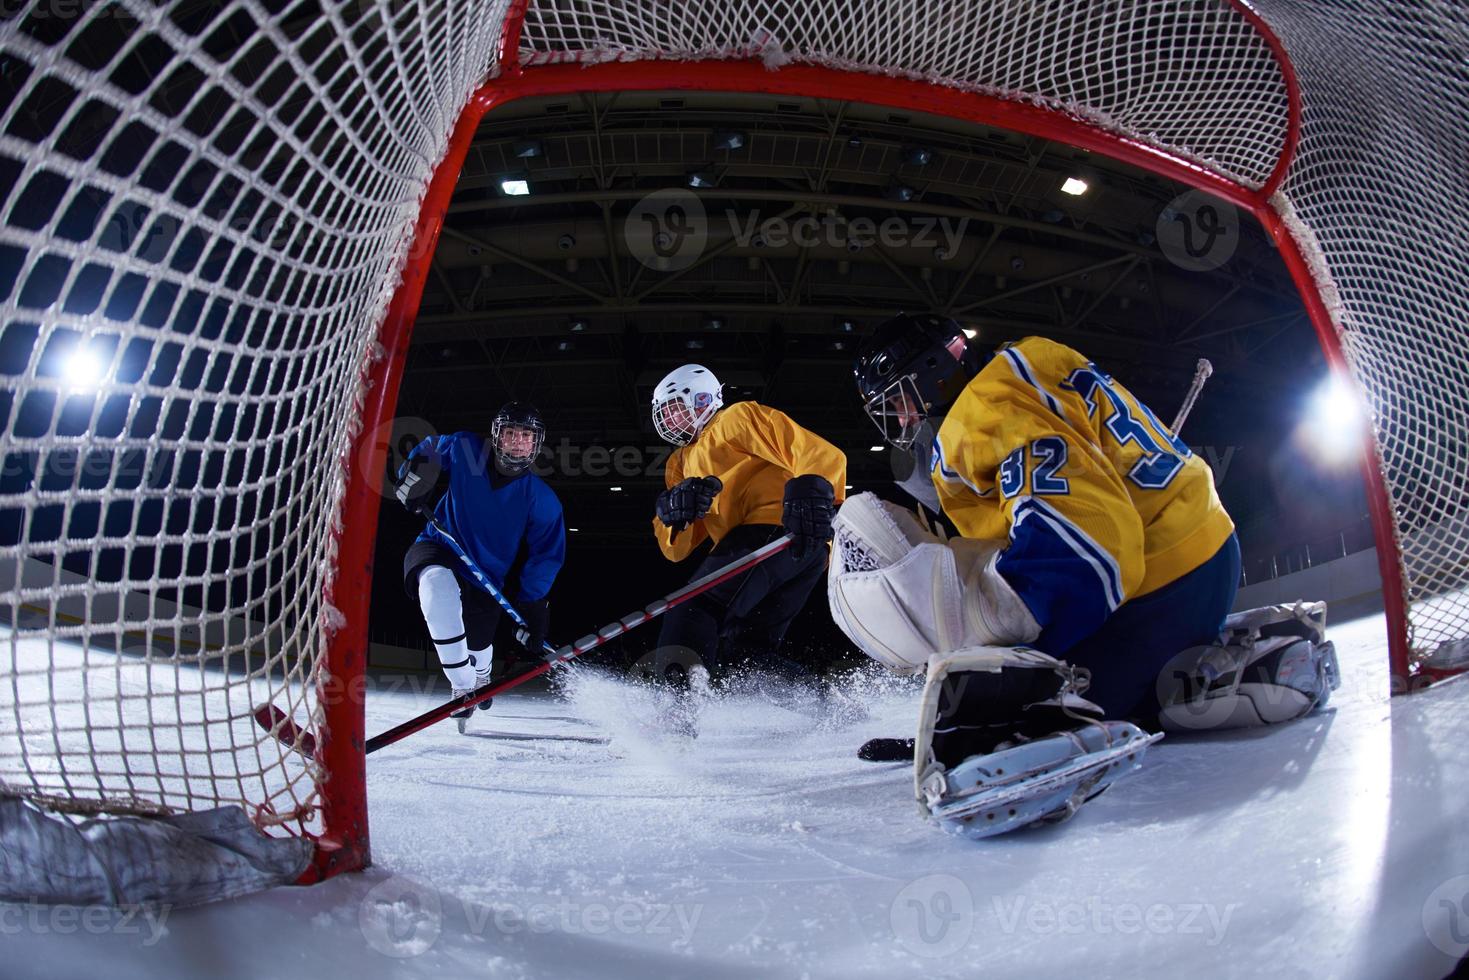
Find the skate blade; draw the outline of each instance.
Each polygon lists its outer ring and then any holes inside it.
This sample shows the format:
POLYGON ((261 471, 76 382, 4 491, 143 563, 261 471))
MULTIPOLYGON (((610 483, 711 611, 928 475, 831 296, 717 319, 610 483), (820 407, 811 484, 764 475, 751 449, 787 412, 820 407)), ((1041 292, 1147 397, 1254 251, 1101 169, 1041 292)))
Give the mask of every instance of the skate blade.
MULTIPOLYGON (((1038 775, 979 790, 954 801, 933 806, 930 811, 934 818, 944 821, 963 821, 980 813, 1012 808, 1029 812, 1036 801, 1071 791, 1088 777, 1115 767, 1118 771, 1096 783, 1095 791, 1099 792, 1118 778, 1138 768, 1145 750, 1163 736, 1157 733, 1137 735, 1118 745, 1093 752, 1038 775), (1124 767, 1119 764, 1134 756, 1133 765, 1124 767)), ((976 827, 963 829, 969 836, 986 836, 1025 824, 1006 820, 995 823, 993 829, 976 827)), ((1043 818, 1045 814, 1033 814, 1025 823, 1043 818)))

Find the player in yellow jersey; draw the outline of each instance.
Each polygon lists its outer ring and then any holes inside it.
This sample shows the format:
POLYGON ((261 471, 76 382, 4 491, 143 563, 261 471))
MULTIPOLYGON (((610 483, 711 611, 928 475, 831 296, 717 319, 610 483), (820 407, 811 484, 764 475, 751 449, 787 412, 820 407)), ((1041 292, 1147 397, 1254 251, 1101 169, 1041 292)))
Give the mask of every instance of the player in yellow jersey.
MULTIPOLYGON (((983 355, 970 349, 958 324, 941 316, 902 316, 881 325, 859 354, 855 374, 867 410, 890 443, 905 450, 942 415, 931 449, 932 478, 940 506, 961 536, 946 542, 920 525, 913 513, 863 493, 847 502, 835 525, 840 560, 833 563, 829 594, 834 619, 870 656, 902 672, 926 670, 928 683, 914 753, 918 796, 932 814, 978 837, 1072 811, 1128 769, 1154 737, 1140 729, 1157 725, 1161 690, 1188 696, 1159 681, 1166 665, 1185 650, 1213 650, 1233 603, 1240 571, 1239 546, 1207 465, 1116 379, 1076 350, 1036 336, 983 355), (1034 773, 1034 796, 1016 789, 1034 773), (1009 773, 1005 787, 993 785, 995 772, 1009 773)), ((1315 682, 1302 682, 1283 714, 1325 701, 1315 682)), ((1314 671, 1323 661, 1309 642, 1297 652, 1314 671)), ((1239 664, 1258 663, 1264 647, 1239 648, 1239 664)), ((1272 659, 1259 680, 1275 683, 1278 664, 1272 659)))
POLYGON ((691 650, 714 676, 742 662, 773 659, 790 624, 825 571, 835 509, 845 497, 846 458, 840 449, 795 423, 782 412, 754 402, 740 402, 724 408, 720 383, 706 367, 689 363, 668 374, 653 391, 652 413, 659 436, 677 447, 666 463, 666 489, 657 498, 652 530, 661 550, 671 561, 682 561, 707 539, 715 544, 694 575, 697 579, 789 532, 796 537, 792 546, 748 571, 671 610, 664 619, 658 646, 691 650))

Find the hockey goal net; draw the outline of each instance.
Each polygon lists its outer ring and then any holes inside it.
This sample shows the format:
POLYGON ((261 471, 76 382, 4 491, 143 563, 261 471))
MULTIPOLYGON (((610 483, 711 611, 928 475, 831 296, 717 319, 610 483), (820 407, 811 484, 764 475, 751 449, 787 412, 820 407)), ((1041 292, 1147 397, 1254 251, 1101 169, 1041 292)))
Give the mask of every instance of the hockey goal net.
POLYGON ((316 875, 358 867, 367 860, 361 685, 383 434, 437 229, 478 119, 495 106, 531 94, 687 88, 853 99, 972 119, 1103 151, 1214 192, 1250 210, 1277 239, 1332 363, 1352 373, 1369 400, 1377 443, 1368 478, 1392 631, 1393 675, 1405 684, 1417 664, 1461 656, 1469 629, 1469 489, 1463 392, 1469 388, 1469 158, 1463 10, 1304 0, 1087 3, 1004 0, 947 3, 765 2, 379 0, 28 4, 0 20, 0 187, 5 199, 0 244, 0 605, 6 612, 0 704, 0 784, 64 810, 171 812, 238 803, 263 827, 320 841, 316 875), (301 759, 252 723, 252 710, 273 701, 319 734, 316 757, 301 759))

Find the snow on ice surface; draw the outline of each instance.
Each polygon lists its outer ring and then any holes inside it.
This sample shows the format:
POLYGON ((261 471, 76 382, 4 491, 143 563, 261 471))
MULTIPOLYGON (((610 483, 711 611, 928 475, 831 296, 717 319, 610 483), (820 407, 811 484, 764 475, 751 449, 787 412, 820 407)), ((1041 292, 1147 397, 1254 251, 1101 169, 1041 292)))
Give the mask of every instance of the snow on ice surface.
MULTIPOLYGON (((725 697, 706 708, 698 742, 685 744, 656 735, 654 694, 594 670, 579 668, 562 701, 540 694, 501 697, 475 721, 493 730, 611 735, 609 745, 469 739, 443 724, 369 757, 374 869, 311 888, 292 888, 98 931, 44 911, 0 907, 5 950, 0 976, 89 977, 700 977, 1242 976, 1441 977, 1451 970, 1454 936, 1468 940, 1469 846, 1461 826, 1469 801, 1464 753, 1469 726, 1469 681, 1453 681, 1409 698, 1387 699, 1384 622, 1371 618, 1332 628, 1346 675, 1330 711, 1278 729, 1164 740, 1136 772, 1065 824, 977 842, 948 837, 918 817, 912 798, 910 766, 861 763, 854 750, 867 737, 910 733, 917 687, 905 682, 873 687, 870 719, 843 727, 820 723, 814 705, 791 711, 749 694, 725 697)), ((368 730, 377 732, 428 707, 435 694, 377 693, 369 701, 368 730)))

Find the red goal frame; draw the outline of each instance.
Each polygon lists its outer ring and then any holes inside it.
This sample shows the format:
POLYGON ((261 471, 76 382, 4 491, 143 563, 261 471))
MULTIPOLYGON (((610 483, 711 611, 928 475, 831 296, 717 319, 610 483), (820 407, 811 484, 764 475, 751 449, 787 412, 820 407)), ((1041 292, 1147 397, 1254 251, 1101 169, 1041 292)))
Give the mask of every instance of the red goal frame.
MULTIPOLYGON (((523 66, 519 59, 519 41, 527 0, 513 0, 502 36, 498 72, 474 94, 460 115, 425 196, 402 278, 377 334, 382 353, 365 368, 365 399, 355 459, 343 501, 335 601, 347 623, 328 643, 327 677, 337 696, 321 695, 327 717, 317 753, 329 776, 321 788, 323 828, 314 865, 301 880, 306 883, 369 864, 363 690, 375 533, 381 496, 369 475, 382 471, 388 449, 378 434, 393 416, 412 329, 447 210, 477 128, 486 114, 521 98, 635 90, 690 90, 806 97, 858 102, 944 116, 1064 143, 1111 157, 1216 195, 1253 215, 1273 238, 1297 287, 1332 373, 1350 378, 1339 331, 1324 303, 1307 258, 1270 201, 1285 179, 1299 138, 1301 102, 1296 76, 1281 42, 1259 16, 1240 0, 1230 0, 1276 53, 1290 100, 1285 145, 1270 178, 1254 191, 1170 153, 1055 110, 913 80, 796 64, 771 71, 757 60, 643 61, 523 66)), ((1399 542, 1376 438, 1364 421, 1366 439, 1361 468, 1371 512, 1389 630, 1388 641, 1393 694, 1411 690, 1406 592, 1399 542)))

